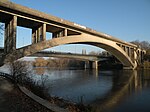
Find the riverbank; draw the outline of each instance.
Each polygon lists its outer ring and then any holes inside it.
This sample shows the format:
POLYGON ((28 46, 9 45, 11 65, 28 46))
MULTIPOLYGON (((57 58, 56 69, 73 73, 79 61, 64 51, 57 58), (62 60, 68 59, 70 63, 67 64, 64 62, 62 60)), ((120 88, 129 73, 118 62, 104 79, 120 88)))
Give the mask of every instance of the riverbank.
POLYGON ((0 112, 52 112, 52 111, 41 105, 28 97, 20 91, 18 87, 14 86, 15 85, 6 79, 7 78, 0 77, 0 112))
POLYGON ((67 101, 61 98, 57 97, 48 97, 43 99, 38 96, 34 94, 34 91, 26 89, 25 87, 18 85, 14 85, 14 81, 7 76, 8 77, 0 77, 0 88, 1 92, 0 97, 1 100, 0 105, 2 112, 28 112, 26 111, 31 112, 67 112, 91 112, 89 107, 85 106, 82 104, 75 104, 67 101), (7 108, 8 107, 10 108, 7 108))

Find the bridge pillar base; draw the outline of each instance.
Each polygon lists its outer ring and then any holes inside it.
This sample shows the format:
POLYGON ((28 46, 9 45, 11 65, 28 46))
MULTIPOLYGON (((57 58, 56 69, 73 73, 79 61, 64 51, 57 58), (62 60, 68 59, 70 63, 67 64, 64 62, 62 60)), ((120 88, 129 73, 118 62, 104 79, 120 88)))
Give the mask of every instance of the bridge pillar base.
POLYGON ((86 69, 90 69, 90 65, 89 61, 85 61, 84 68, 86 69))
POLYGON ((97 70, 98 68, 98 61, 94 61, 92 64, 92 68, 97 70))

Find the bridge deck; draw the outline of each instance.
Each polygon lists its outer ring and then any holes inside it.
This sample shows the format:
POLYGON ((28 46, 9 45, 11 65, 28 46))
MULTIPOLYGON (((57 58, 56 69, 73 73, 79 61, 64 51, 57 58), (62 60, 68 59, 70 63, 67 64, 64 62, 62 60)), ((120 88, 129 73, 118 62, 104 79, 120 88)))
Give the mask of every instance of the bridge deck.
MULTIPOLYGON (((136 47, 137 47, 136 45, 129 43, 126 42, 111 36, 104 33, 98 32, 94 30, 89 28, 82 25, 77 24, 73 22, 68 21, 54 16, 47 14, 44 13, 27 7, 23 6, 7 1, 0 0, 0 22, 6 22, 7 20, 7 19, 11 18, 11 15, 17 15, 18 17, 18 26, 29 27, 27 28, 32 28, 39 25, 39 24, 44 23, 48 23, 49 25, 47 27, 47 31, 52 32, 59 31, 63 29, 61 28, 69 28, 77 32, 82 32, 97 36, 121 43, 129 46, 136 47)), ((71 31, 70 33, 72 33, 71 31)), ((75 33, 74 31, 73 33, 75 33)))

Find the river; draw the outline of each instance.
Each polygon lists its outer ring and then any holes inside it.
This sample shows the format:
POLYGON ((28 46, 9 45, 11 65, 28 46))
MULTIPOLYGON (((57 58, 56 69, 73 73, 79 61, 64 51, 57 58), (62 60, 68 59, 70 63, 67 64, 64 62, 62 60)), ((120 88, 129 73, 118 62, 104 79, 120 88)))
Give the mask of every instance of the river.
POLYGON ((85 105, 89 104, 90 105, 94 108, 96 112, 104 111, 113 112, 150 112, 150 104, 149 106, 150 98, 150 70, 142 70, 136 71, 124 70, 106 71, 98 70, 100 71, 90 70, 53 70, 45 68, 38 68, 34 69, 34 74, 36 74, 33 78, 40 81, 41 79, 41 74, 44 74, 43 79, 46 85, 49 89, 49 94, 53 95, 51 96, 56 96, 61 97, 67 100, 78 103, 84 103, 85 105))

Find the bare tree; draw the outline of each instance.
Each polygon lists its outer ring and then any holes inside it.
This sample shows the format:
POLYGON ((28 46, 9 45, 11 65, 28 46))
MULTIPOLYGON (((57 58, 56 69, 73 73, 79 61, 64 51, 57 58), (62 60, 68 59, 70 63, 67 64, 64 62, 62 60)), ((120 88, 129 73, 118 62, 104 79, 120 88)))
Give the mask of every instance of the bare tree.
POLYGON ((48 61, 48 66, 51 67, 64 68, 68 67, 69 60, 67 59, 52 59, 50 58, 46 61, 48 61))
POLYGON ((142 41, 137 40, 130 42, 132 43, 139 46, 140 47, 146 50, 150 49, 150 43, 147 41, 142 41))
POLYGON ((147 62, 144 62, 144 66, 145 68, 147 65, 145 63, 149 63, 150 61, 150 43, 147 41, 141 41, 137 40, 135 41, 130 42, 134 44, 135 44, 141 47, 141 48, 146 50, 146 54, 144 56, 144 60, 147 62))
POLYGON ((34 66, 41 66, 39 67, 47 66, 47 61, 43 58, 39 57, 41 58, 36 58, 34 62, 33 63, 34 66))
POLYGON ((9 65, 9 67, 10 73, 13 79, 16 83, 23 83, 23 82, 27 76, 30 72, 29 68, 27 63, 23 61, 14 61, 16 62, 11 62, 9 65))

